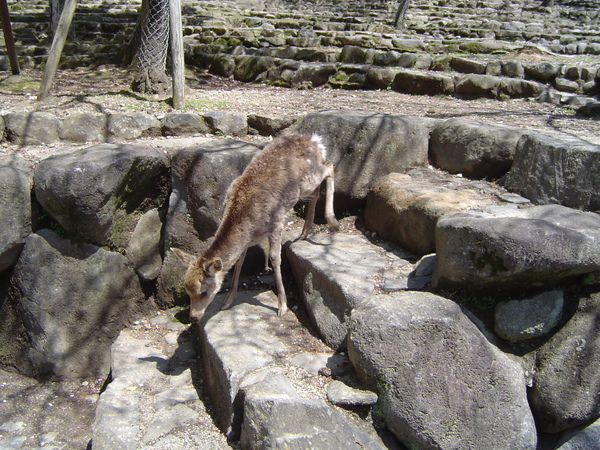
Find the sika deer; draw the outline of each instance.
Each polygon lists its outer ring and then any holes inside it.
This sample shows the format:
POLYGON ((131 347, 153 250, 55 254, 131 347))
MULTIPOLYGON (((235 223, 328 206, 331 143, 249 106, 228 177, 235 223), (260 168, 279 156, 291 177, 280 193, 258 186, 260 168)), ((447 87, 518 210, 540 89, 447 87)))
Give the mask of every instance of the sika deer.
POLYGON ((318 136, 309 137, 292 134, 274 140, 255 156, 241 176, 234 180, 227 192, 224 216, 211 245, 201 257, 197 258, 178 249, 171 249, 188 267, 183 284, 191 300, 190 319, 199 320, 220 289, 226 273, 235 264, 231 288, 222 309, 229 308, 236 296, 241 268, 248 248, 259 243, 267 236, 269 243, 269 257, 275 276, 278 298, 278 316, 287 313, 287 301, 281 275, 281 250, 284 215, 301 199, 310 196, 305 222, 299 239, 307 238, 312 226, 321 183, 325 178, 327 190, 326 194, 325 217, 329 226, 335 230, 340 229, 333 210, 334 178, 334 165, 326 160, 326 150, 318 136))

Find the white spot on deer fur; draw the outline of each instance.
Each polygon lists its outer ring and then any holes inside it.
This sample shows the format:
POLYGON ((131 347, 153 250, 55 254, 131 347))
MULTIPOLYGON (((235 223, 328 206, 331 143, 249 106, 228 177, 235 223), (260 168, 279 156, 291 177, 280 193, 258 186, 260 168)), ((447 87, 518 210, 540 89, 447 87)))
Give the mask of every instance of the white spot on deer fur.
POLYGON ((327 150, 322 141, 322 137, 316 134, 312 134, 311 141, 315 142, 321 150, 322 152, 323 159, 327 159, 327 150))

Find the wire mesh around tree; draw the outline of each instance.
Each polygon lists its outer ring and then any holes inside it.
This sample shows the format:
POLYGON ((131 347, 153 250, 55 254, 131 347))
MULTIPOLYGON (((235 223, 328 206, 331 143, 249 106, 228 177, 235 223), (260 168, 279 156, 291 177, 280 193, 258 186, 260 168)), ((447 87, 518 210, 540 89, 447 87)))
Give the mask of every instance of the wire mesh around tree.
POLYGON ((134 63, 139 71, 145 73, 151 73, 157 70, 165 70, 169 46, 169 0, 143 0, 138 25, 132 38, 132 44, 136 52, 134 63))

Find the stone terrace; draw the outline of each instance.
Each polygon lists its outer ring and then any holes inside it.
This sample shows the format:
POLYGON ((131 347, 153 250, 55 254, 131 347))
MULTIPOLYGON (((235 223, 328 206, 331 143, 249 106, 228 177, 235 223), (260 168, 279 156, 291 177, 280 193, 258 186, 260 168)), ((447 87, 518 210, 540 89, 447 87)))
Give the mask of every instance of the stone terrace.
MULTIPOLYGON (((471 93, 472 76, 462 90, 466 95, 527 97, 536 96, 548 84, 560 91, 593 95, 597 92, 598 65, 596 56, 600 54, 600 0, 560 1, 552 8, 541 7, 538 1, 505 2, 501 1, 482 2, 461 0, 413 1, 408 11, 405 30, 398 30, 392 27, 396 4, 382 1, 367 2, 226 0, 218 2, 182 0, 183 8, 186 62, 222 76, 230 76, 243 81, 258 81, 303 88, 327 83, 340 88, 387 88, 400 69, 417 69, 421 72, 433 71, 460 76, 467 74, 496 76, 492 88, 478 87, 479 92, 471 93), (373 68, 392 67, 391 73, 368 72, 373 68), (533 84, 524 86, 506 78, 530 80, 533 84)), ((122 61, 137 18, 140 1, 84 0, 79 2, 71 32, 62 60, 63 67, 117 63, 122 61)), ((9 3, 18 53, 24 68, 38 66, 44 62, 49 46, 47 0, 29 0, 9 3)), ((8 65, 7 57, 0 57, 0 68, 6 70, 8 65)), ((446 94, 444 89, 440 91, 415 93, 446 94)))

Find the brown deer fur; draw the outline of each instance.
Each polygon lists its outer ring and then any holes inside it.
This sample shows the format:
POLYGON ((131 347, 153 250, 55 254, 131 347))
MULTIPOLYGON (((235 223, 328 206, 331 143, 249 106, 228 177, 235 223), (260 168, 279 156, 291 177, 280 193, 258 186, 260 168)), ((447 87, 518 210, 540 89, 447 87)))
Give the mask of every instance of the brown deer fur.
POLYGON ((231 288, 222 309, 230 307, 236 295, 241 268, 248 248, 259 243, 266 237, 269 242, 269 256, 276 280, 278 299, 278 315, 284 315, 287 310, 287 302, 281 275, 281 245, 285 214, 301 199, 310 197, 304 226, 299 239, 305 239, 311 230, 321 182, 326 179, 326 194, 325 217, 330 227, 336 230, 340 228, 333 211, 334 169, 332 162, 326 161, 326 150, 318 136, 308 137, 296 134, 290 134, 274 140, 256 155, 240 177, 234 180, 227 192, 223 219, 210 246, 202 256, 197 258, 178 249, 171 249, 188 267, 183 284, 191 300, 190 319, 199 320, 220 289, 226 273, 235 264, 231 288))

